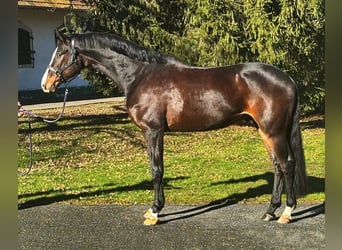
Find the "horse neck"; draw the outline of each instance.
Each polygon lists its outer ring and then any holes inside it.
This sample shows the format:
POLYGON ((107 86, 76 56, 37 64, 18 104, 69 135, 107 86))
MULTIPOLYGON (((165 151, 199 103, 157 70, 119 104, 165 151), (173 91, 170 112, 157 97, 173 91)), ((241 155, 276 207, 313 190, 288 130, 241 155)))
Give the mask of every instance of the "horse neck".
POLYGON ((148 64, 135 60, 111 50, 107 49, 99 49, 93 48, 89 49, 85 48, 80 50, 80 55, 83 59, 83 64, 87 67, 91 67, 103 73, 115 82, 123 90, 126 96, 131 86, 135 81, 138 76, 139 72, 143 72, 143 68, 145 68, 148 64))

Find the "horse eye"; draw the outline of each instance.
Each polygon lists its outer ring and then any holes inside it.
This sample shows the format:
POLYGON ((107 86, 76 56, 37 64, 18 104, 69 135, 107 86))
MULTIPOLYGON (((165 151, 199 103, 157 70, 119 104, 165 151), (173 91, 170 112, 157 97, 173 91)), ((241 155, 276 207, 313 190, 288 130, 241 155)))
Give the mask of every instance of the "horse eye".
POLYGON ((66 51, 67 50, 63 50, 61 51, 57 51, 57 55, 56 53, 57 57, 58 57, 62 56, 66 51))

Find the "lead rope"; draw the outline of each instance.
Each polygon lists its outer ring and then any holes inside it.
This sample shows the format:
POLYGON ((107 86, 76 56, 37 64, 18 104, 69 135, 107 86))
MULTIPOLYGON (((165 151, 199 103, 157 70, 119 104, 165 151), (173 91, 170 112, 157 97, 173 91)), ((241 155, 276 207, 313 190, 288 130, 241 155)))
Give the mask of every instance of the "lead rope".
POLYGON ((63 104, 62 109, 58 116, 57 115, 56 119, 52 120, 49 120, 42 118, 43 121, 47 123, 55 123, 62 117, 64 113, 65 107, 66 102, 68 93, 68 88, 66 87, 64 95, 63 104))
POLYGON ((50 124, 55 123, 63 116, 65 108, 68 92, 68 86, 66 83, 66 87, 64 95, 63 104, 61 111, 57 117, 53 120, 49 120, 42 117, 32 112, 33 111, 26 110, 21 107, 19 111, 23 115, 27 115, 28 127, 29 148, 29 166, 28 166, 26 171, 21 173, 18 169, 18 175, 20 176, 24 176, 30 173, 32 168, 33 163, 32 156, 33 155, 32 150, 33 145, 32 142, 32 134, 31 117, 39 118, 44 122, 50 124))

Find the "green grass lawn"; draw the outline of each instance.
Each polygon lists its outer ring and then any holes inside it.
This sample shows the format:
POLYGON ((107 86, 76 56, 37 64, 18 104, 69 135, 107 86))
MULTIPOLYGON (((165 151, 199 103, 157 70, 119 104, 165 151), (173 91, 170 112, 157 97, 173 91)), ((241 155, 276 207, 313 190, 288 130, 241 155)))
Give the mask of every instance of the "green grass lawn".
MULTIPOLYGON (((66 108, 64 118, 56 124, 49 125, 37 120, 32 121, 33 157, 33 168, 29 175, 18 178, 18 202, 23 205, 44 204, 59 202, 88 205, 99 204, 151 204, 153 197, 152 184, 145 142, 141 133, 128 119, 123 103, 103 103, 66 108)), ((165 138, 164 164, 165 168, 165 195, 167 204, 201 204, 224 199, 248 203, 269 203, 273 180, 273 167, 257 131, 251 127, 231 126, 224 129, 206 132, 188 133, 166 133, 165 138)), ((298 201, 308 203, 319 203, 325 200, 324 184, 325 178, 325 135, 324 122, 321 117, 303 120, 302 127, 309 185, 309 193, 298 201)), ((25 118, 21 118, 18 123, 18 148, 19 170, 25 168, 28 164, 27 122, 25 118)), ((58 110, 40 110, 38 113, 46 117, 57 116, 58 110)))

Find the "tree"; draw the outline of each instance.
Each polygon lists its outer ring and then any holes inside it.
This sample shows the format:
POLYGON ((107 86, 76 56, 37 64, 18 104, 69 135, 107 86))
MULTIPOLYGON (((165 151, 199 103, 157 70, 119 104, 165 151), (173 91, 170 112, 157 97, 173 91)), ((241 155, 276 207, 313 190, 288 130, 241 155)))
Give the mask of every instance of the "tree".
MULTIPOLYGON (((113 32, 125 38, 157 51, 173 55, 192 65, 205 66, 216 66, 233 64, 250 61, 260 61, 275 65, 288 73, 297 83, 299 87, 303 112, 319 111, 323 113, 324 109, 324 0, 196 0, 84 0, 91 8, 89 13, 91 17, 93 30, 113 32)), ((107 95, 111 93, 117 88, 115 84, 98 72, 88 71, 83 75, 96 87, 107 95)))
POLYGON ((310 0, 306 1, 294 0, 244 0, 245 9, 244 14, 246 17, 245 29, 244 33, 249 44, 251 58, 273 64, 279 67, 288 73, 298 84, 301 95, 301 99, 302 107, 305 112, 316 111, 324 112, 324 100, 325 96, 324 87, 324 66, 325 62, 324 57, 324 1, 318 0, 310 0))

